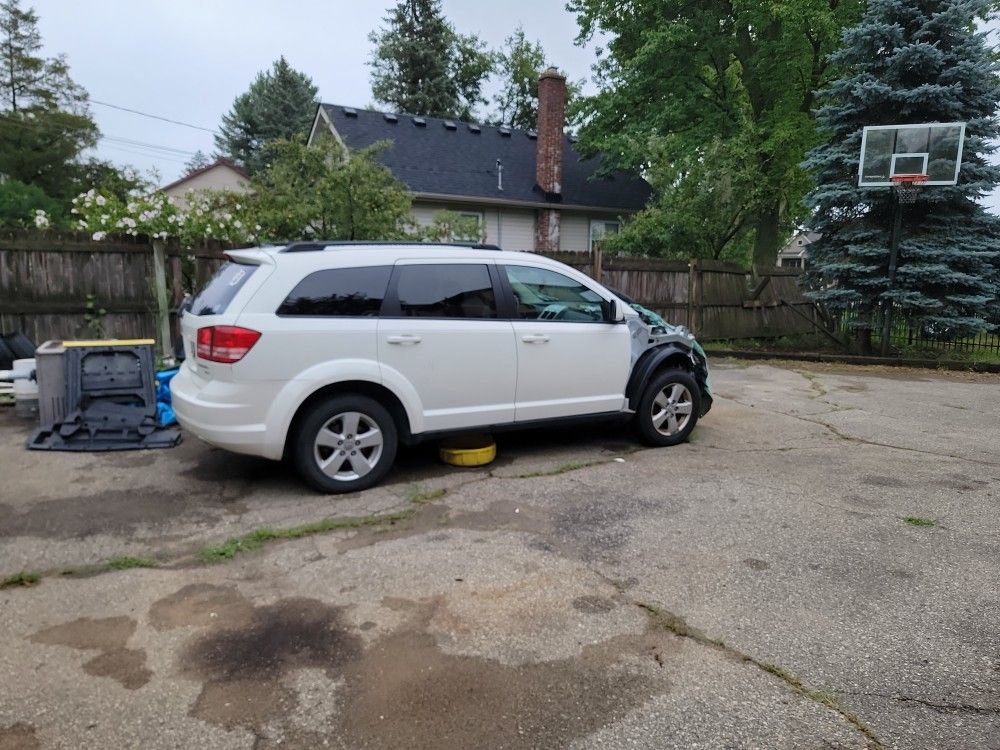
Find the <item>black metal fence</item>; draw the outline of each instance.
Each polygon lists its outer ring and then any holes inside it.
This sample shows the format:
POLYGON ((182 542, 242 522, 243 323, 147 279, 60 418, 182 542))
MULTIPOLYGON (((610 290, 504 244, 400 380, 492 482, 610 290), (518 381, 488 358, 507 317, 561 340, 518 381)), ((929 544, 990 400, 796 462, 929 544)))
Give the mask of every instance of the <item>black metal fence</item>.
MULTIPOLYGON (((1000 317, 989 321, 999 332, 982 332, 971 335, 954 334, 946 329, 939 329, 923 319, 907 317, 898 312, 893 313, 890 337, 890 348, 899 351, 937 351, 947 354, 956 354, 964 356, 983 356, 989 358, 1000 358, 1000 317)), ((859 327, 870 327, 872 331, 872 342, 877 350, 882 338, 883 311, 874 311, 870 317, 870 323, 864 319, 858 310, 847 310, 837 315, 840 332, 853 337, 859 327)))

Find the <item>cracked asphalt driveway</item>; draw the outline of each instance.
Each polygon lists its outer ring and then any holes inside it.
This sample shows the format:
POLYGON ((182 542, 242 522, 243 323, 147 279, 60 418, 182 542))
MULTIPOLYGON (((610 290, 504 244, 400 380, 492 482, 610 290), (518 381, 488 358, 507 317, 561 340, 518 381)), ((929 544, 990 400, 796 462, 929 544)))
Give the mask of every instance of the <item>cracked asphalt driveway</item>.
POLYGON ((716 404, 687 445, 658 450, 641 449, 626 428, 610 426, 502 436, 498 461, 487 470, 458 470, 436 463, 432 446, 408 450, 385 486, 342 499, 314 495, 279 465, 213 450, 191 439, 172 451, 94 455, 32 453, 21 449, 26 430, 7 413, 0 420, 0 577, 26 570, 44 574, 39 584, 1 590, 0 748, 313 748, 867 748, 1000 750, 1000 381, 991 377, 822 366, 715 362, 716 404), (130 556, 157 567, 111 571, 137 563, 130 556))

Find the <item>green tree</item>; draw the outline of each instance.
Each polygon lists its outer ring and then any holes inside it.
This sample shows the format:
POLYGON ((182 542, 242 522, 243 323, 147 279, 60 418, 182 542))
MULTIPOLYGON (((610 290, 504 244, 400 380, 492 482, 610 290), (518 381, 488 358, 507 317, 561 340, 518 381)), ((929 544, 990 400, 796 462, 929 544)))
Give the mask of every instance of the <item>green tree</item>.
POLYGON ((375 157, 386 144, 376 144, 366 149, 348 153, 332 138, 308 147, 302 139, 272 142, 266 150, 267 166, 253 180, 253 195, 246 198, 262 238, 276 241, 313 238, 329 240, 376 240, 402 238, 409 220, 411 199, 405 188, 375 157))
POLYGON ((236 97, 229 113, 223 116, 215 144, 219 154, 240 164, 253 175, 263 168, 262 150, 269 142, 307 135, 316 113, 317 88, 308 76, 292 68, 282 55, 269 70, 259 73, 247 91, 236 97))
POLYGON ((185 175, 189 175, 192 173, 209 166, 212 162, 210 158, 200 149, 198 149, 191 158, 184 164, 185 175))
POLYGON ((654 198, 650 205, 623 225, 621 232, 604 239, 604 251, 636 255, 648 255, 677 259, 704 258, 730 261, 747 267, 752 257, 752 215, 747 209, 754 201, 756 171, 748 167, 748 147, 737 139, 719 139, 707 143, 693 156, 676 160, 653 157, 646 178, 654 188, 654 198))
POLYGON ((859 313, 858 328, 862 346, 868 348, 874 313, 888 300, 910 318, 921 320, 927 333, 949 336, 991 329, 987 320, 1000 295, 1000 220, 983 209, 979 200, 1000 182, 1000 168, 990 163, 1000 131, 997 108, 1000 103, 1000 66, 984 32, 976 31, 976 24, 993 18, 995 4, 986 0, 871 0, 861 23, 844 34, 843 48, 832 57, 845 73, 827 88, 819 118, 829 140, 811 153, 806 165, 816 176, 817 186, 808 199, 813 209, 811 228, 823 235, 809 247, 812 274, 818 282, 812 296, 838 311, 852 306, 859 313), (890 188, 860 188, 857 184, 862 129, 867 125, 954 121, 968 122, 958 185, 951 187, 926 187, 914 205, 905 207, 897 273, 893 290, 888 285, 889 236, 894 206, 890 188))
MULTIPOLYGON (((612 0, 571 0, 569 7, 578 14, 581 43, 600 35, 608 39, 594 69, 601 90, 580 102, 582 147, 588 152, 605 152, 610 164, 653 171, 661 168, 650 159, 661 161, 663 175, 676 175, 676 182, 663 181, 660 190, 676 193, 664 203, 683 221, 692 225, 710 224, 713 237, 727 237, 734 216, 744 217, 753 245, 753 264, 772 266, 784 236, 805 215, 801 199, 810 185, 800 164, 807 150, 819 142, 813 114, 814 92, 829 80, 828 53, 835 48, 841 29, 858 18, 863 0, 777 0, 767 3, 724 0, 638 0, 625 4, 612 0), (749 169, 753 190, 734 190, 733 197, 742 204, 719 214, 702 200, 721 180, 744 185, 749 169), (711 169, 694 167, 703 161, 714 163, 711 169)), ((735 232, 729 243, 746 243, 745 233, 735 232)), ((667 214, 660 221, 675 221, 667 214)))
POLYGON ((53 197, 68 198, 72 195, 75 163, 81 152, 96 144, 99 133, 88 112, 86 92, 72 80, 64 57, 44 58, 39 53, 42 45, 37 16, 32 10, 22 8, 19 0, 4 0, 0 5, 0 174, 38 187, 53 197))
POLYGON ((481 90, 495 63, 494 56, 477 36, 458 34, 442 13, 439 0, 400 0, 387 14, 380 30, 371 32, 368 40, 375 46, 370 59, 372 92, 376 100, 402 112, 419 115, 473 119, 479 106, 486 103, 481 90))
MULTIPOLYGON (((499 90, 493 97, 494 110, 488 119, 491 124, 502 124, 525 129, 536 128, 538 101, 538 78, 546 67, 544 51, 539 41, 529 41, 520 25, 512 35, 506 38, 502 47, 496 54, 495 73, 500 77, 499 90)), ((569 81, 567 85, 567 111, 572 112, 583 83, 569 81)))

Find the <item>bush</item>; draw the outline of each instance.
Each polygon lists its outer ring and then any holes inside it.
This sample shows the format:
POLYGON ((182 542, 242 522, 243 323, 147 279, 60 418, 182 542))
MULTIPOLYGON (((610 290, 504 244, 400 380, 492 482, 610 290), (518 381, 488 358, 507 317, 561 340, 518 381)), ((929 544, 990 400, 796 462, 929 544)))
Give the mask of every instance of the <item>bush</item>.
POLYGON ((36 186, 26 184, 16 180, 8 180, 0 184, 0 228, 35 228, 38 212, 43 211, 52 225, 60 225, 64 223, 62 206, 60 202, 50 197, 41 189, 36 186))

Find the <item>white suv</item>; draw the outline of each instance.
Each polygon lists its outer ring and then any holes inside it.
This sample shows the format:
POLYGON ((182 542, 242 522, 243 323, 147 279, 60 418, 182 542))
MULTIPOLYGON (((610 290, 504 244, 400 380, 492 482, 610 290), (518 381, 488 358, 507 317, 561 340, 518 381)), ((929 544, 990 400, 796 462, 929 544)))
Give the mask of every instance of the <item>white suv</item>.
POLYGON ((656 446, 682 443, 711 404, 706 360, 694 337, 567 266, 538 255, 503 251, 491 246, 329 242, 236 251, 182 314, 181 325, 186 360, 171 384, 174 408, 181 426, 207 442, 232 451, 293 461, 306 482, 325 492, 361 490, 380 481, 391 468, 399 441, 410 443, 462 431, 489 431, 616 415, 633 418, 643 440, 656 446))

